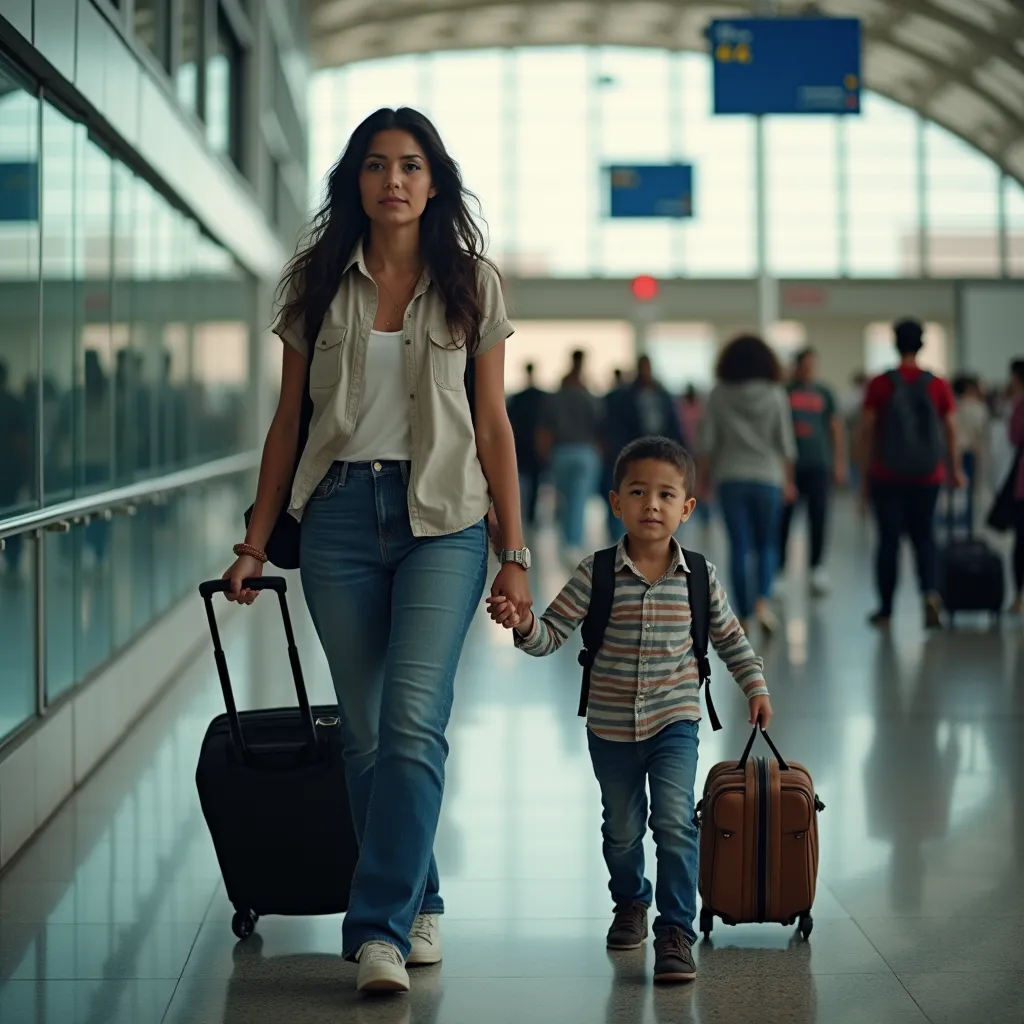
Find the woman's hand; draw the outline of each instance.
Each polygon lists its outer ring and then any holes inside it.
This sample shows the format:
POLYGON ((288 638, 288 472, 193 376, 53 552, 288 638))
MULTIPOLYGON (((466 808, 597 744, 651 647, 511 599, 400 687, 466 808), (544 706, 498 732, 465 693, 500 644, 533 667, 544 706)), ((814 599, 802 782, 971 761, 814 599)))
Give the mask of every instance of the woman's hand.
POLYGON ((505 616, 509 616, 509 624, 522 623, 529 619, 532 601, 527 571, 515 563, 505 563, 497 574, 491 589, 491 598, 505 598, 507 602, 502 611, 503 618, 494 620, 506 625, 505 616))
POLYGON ((262 576, 263 570, 263 563, 251 556, 243 555, 238 557, 229 569, 224 573, 222 578, 231 582, 231 589, 226 593, 227 600, 250 606, 258 595, 259 591, 243 588, 242 584, 245 579, 262 576))

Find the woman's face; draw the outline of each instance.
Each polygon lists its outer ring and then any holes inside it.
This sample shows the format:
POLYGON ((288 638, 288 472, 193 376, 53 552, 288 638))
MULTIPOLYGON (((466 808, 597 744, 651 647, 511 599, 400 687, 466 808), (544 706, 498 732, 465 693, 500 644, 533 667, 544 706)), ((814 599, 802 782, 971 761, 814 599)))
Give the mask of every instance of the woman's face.
POLYGON ((396 227, 417 221, 422 215, 428 202, 436 193, 431 176, 430 167, 422 148, 411 133, 394 129, 380 132, 373 137, 360 172, 359 182, 363 208, 371 222, 383 226, 396 227))

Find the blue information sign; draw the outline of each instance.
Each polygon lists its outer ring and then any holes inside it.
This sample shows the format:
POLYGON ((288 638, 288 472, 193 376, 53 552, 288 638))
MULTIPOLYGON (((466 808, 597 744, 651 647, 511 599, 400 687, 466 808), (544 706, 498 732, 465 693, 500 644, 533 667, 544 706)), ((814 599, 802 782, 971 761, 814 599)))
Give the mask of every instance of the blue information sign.
POLYGON ((857 19, 818 17, 786 17, 782 18, 752 18, 712 21, 709 31, 714 72, 714 114, 860 114, 861 26, 857 19))
POLYGON ((33 221, 38 220, 38 164, 34 162, 25 162, 0 162, 0 222, 33 221))
POLYGON ((687 164, 614 166, 608 168, 610 180, 610 215, 614 218, 684 218, 693 216, 692 189, 694 168, 687 164))

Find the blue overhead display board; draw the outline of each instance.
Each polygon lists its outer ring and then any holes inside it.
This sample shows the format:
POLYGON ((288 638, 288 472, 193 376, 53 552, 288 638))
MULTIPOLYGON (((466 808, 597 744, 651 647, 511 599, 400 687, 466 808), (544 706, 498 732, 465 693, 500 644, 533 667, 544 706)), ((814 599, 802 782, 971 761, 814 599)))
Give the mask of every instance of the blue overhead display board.
POLYGON ((714 114, 860 114, 861 26, 857 19, 817 17, 787 18, 749 18, 712 21, 709 31, 714 72, 714 114))
POLYGON ((657 165, 613 166, 608 168, 610 180, 610 217, 615 218, 684 218, 693 216, 692 190, 693 178, 693 166, 686 164, 657 165))

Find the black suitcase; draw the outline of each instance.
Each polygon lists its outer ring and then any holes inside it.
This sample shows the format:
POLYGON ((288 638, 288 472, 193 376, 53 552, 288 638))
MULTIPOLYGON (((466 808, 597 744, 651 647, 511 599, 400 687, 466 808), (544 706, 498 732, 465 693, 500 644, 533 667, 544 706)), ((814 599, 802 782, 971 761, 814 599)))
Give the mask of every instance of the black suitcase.
POLYGON ((231 928, 239 939, 249 938, 259 917, 265 914, 306 915, 339 913, 346 910, 358 851, 345 780, 338 709, 331 705, 310 708, 286 601, 286 579, 277 576, 246 580, 249 589, 272 589, 278 595, 299 707, 237 712, 212 602, 213 595, 225 592, 228 585, 223 579, 200 584, 213 640, 216 663, 227 712, 211 721, 202 744, 196 774, 200 803, 211 834, 229 898, 235 910, 231 928))
POLYGON ((986 542, 973 534, 972 510, 969 503, 967 538, 955 537, 953 492, 949 492, 946 521, 948 537, 946 547, 940 551, 939 582, 940 595, 951 624, 957 612, 987 612, 997 617, 1001 614, 1005 598, 1005 581, 1003 560, 986 542))

